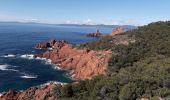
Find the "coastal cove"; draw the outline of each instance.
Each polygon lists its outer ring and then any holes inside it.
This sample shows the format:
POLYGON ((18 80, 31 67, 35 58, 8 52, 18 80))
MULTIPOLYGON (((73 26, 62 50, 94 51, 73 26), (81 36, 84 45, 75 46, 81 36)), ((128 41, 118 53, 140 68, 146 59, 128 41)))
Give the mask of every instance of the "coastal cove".
POLYGON ((50 1, 46 0, 1 0, 0 3, 0 100, 170 100, 170 13, 168 13, 168 9, 170 9, 170 0, 158 0, 154 1, 150 0, 130 0, 126 1, 122 0, 54 0, 50 1))
POLYGON ((0 86, 0 92, 8 91, 9 89, 18 90, 23 90, 33 86, 41 85, 50 81, 55 81, 63 83, 70 83, 74 81, 67 76, 67 72, 62 70, 56 69, 56 65, 52 64, 51 64, 50 60, 41 60, 33 59, 34 54, 39 54, 45 51, 46 50, 43 50, 35 49, 35 45, 40 42, 51 40, 49 39, 65 40, 72 44, 80 44, 85 43, 91 41, 97 40, 97 38, 86 37, 85 34, 92 32, 95 32, 98 28, 103 33, 110 33, 112 29, 112 27, 101 27, 79 26, 66 26, 37 24, 33 24, 13 23, 0 23, 0 38, 1 44, 0 51, 0 81, 1 79, 0 86))

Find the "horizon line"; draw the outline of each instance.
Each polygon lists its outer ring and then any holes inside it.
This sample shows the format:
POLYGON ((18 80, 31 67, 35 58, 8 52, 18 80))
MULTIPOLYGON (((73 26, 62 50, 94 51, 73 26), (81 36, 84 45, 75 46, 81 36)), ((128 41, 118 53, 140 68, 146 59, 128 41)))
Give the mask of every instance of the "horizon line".
POLYGON ((111 26, 115 26, 113 25, 118 26, 142 26, 144 25, 139 25, 125 24, 93 24, 79 23, 51 23, 39 22, 35 22, 29 21, 31 22, 23 21, 0 21, 0 23, 25 23, 30 24, 28 23, 32 24, 30 23, 35 24, 40 24, 53 25, 86 25, 93 26, 98 25, 111 26))

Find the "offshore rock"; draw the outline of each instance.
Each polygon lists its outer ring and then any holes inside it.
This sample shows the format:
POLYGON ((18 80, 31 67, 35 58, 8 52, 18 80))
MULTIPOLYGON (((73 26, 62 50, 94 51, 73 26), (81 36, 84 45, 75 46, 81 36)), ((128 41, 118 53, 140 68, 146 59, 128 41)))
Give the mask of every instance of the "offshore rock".
POLYGON ((121 27, 117 27, 119 28, 114 28, 110 34, 103 34, 98 31, 100 30, 97 30, 97 32, 87 34, 86 36, 91 37, 99 37, 103 38, 111 36, 113 37, 114 36, 122 33, 126 31, 121 27))

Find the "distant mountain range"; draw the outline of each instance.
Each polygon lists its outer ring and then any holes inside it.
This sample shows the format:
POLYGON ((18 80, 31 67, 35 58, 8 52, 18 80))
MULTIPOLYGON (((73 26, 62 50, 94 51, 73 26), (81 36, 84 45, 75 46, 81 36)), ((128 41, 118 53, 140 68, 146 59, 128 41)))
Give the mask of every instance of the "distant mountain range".
POLYGON ((85 27, 83 26, 92 27, 112 27, 110 28, 123 27, 125 29, 132 29, 137 27, 138 26, 128 25, 111 25, 99 24, 95 25, 81 24, 58 24, 56 25, 69 26, 81 26, 85 27))
POLYGON ((39 25, 50 25, 63 26, 76 26, 89 27, 110 27, 111 28, 122 27, 126 30, 127 28, 127 30, 136 28, 138 26, 128 25, 111 25, 99 24, 95 25, 81 24, 51 24, 43 23, 29 22, 0 22, 0 24, 26 24, 39 25))

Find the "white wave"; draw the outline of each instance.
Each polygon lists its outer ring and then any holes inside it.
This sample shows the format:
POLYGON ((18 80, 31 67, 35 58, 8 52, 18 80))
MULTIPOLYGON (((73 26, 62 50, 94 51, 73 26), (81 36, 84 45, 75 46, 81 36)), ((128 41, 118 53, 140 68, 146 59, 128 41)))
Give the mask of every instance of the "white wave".
POLYGON ((34 55, 32 54, 23 54, 25 55, 21 55, 20 57, 26 59, 34 59, 34 55))
POLYGON ((52 65, 53 68, 58 70, 62 70, 61 69, 59 66, 61 65, 57 64, 53 64, 51 59, 49 59, 37 57, 36 59, 39 60, 45 61, 45 65, 46 64, 52 65))
POLYGON ((0 70, 5 71, 3 70, 7 70, 8 65, 6 64, 4 65, 0 65, 0 70))
POLYGON ((48 59, 45 60, 46 64, 52 64, 52 60, 48 59))
POLYGON ((10 58, 15 57, 17 56, 13 54, 8 54, 6 55, 0 57, 10 58))
POLYGON ((0 94, 0 98, 2 96, 1 92, 0 94))
POLYGON ((22 78, 29 79, 37 78, 39 76, 35 75, 34 75, 23 73, 23 76, 19 76, 22 78))
POLYGON ((36 57, 36 60, 40 60, 45 61, 45 64, 52 64, 52 60, 44 58, 36 57))
POLYGON ((5 64, 4 65, 0 65, 0 70, 5 71, 13 71, 18 72, 18 70, 7 68, 12 65, 5 64))
POLYGON ((52 60, 44 58, 42 58, 40 59, 45 61, 45 65, 46 64, 52 65, 53 68, 58 70, 62 70, 61 69, 59 66, 59 65, 54 64, 53 65, 52 60))
POLYGON ((26 75, 22 76, 20 77, 22 78, 31 79, 34 78, 38 78, 36 76, 26 75))
POLYGON ((48 60, 46 58, 36 57, 37 60, 48 60))
POLYGON ((62 70, 62 68, 61 68, 57 65, 53 65, 54 67, 53 68, 58 70, 62 70))
POLYGON ((66 85, 67 83, 55 81, 49 81, 45 83, 40 85, 40 87, 41 87, 47 86, 51 84, 55 84, 58 85, 56 84, 66 85))
POLYGON ((53 48, 46 48, 49 50, 53 50, 53 48))
MULTIPOLYGON (((18 72, 23 75, 19 77, 24 78, 29 78, 27 79, 32 78, 37 78, 39 76, 35 75, 29 74, 23 72, 19 72, 19 70, 17 70, 9 68, 11 65, 5 64, 4 65, 0 65, 0 70, 5 71, 11 71, 18 72)), ((19 66, 15 66, 13 67, 17 67, 19 66)))
POLYGON ((53 83, 56 84, 66 85, 67 83, 54 81, 53 83))

